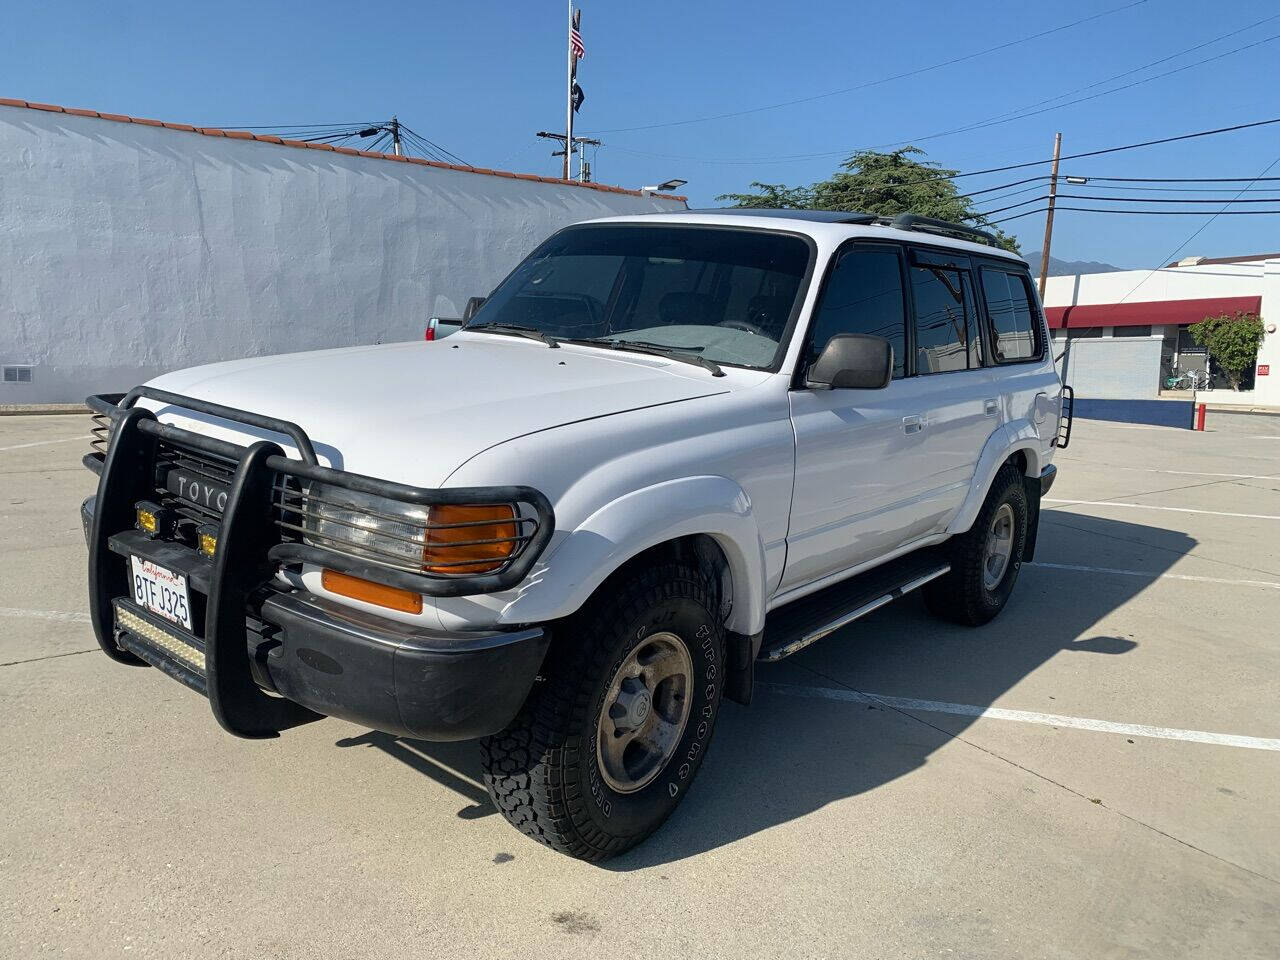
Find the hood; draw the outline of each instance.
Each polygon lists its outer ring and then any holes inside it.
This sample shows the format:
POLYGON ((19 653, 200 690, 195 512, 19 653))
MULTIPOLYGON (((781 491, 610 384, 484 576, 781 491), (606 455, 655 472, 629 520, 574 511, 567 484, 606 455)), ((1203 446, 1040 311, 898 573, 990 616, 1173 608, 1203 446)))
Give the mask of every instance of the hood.
MULTIPOLYGON (((497 335, 459 333, 445 340, 347 348, 227 362, 187 369, 159 377, 149 385, 200 399, 295 422, 309 435, 322 462, 343 469, 420 486, 437 486, 472 455, 505 441, 568 423, 727 392, 730 378, 713 378, 708 372, 661 358, 565 346, 553 350, 537 342, 497 335)), ((289 439, 241 425, 144 401, 162 420, 241 444, 268 437, 296 456, 289 439)))

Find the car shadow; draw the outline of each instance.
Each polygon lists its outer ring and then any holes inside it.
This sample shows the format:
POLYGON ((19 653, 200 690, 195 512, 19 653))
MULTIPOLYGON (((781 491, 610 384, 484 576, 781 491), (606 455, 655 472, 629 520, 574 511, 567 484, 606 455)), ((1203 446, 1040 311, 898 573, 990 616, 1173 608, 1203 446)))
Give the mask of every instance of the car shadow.
MULTIPOLYGON (((900 698, 988 708, 1043 664, 1058 656, 1104 656, 1112 659, 1107 671, 1124 671, 1124 657, 1143 640, 1096 630, 1109 615, 1142 592, 1198 541, 1177 531, 1100 518, 1046 513, 1036 557, 1043 563, 1140 571, 1142 575, 1124 576, 1032 564, 1024 567, 1009 605, 993 623, 978 629, 960 627, 931 617, 917 593, 879 610, 780 663, 758 665, 753 703, 747 708, 726 702, 698 782, 665 826, 634 850, 601 866, 623 872, 684 859, 734 842, 883 785, 923 767, 933 753, 966 730, 976 717, 902 709, 900 698)), ((467 802, 456 815, 469 820, 497 813, 483 790, 475 743, 429 743, 372 732, 338 742, 343 746, 371 745, 459 794, 467 802)), ((1001 705, 1053 713, 1056 704, 1014 702, 1001 705)))

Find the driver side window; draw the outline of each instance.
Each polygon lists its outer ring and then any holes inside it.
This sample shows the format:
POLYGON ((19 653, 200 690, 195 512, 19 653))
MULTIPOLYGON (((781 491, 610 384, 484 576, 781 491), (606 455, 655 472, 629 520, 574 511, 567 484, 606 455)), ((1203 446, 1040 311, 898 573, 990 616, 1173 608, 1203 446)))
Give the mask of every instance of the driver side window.
POLYGON ((857 246, 843 252, 831 272, 811 325, 806 363, 813 364, 833 335, 848 333, 863 334, 881 337, 889 341, 893 349, 894 366, 893 377, 897 379, 905 376, 906 337, 906 314, 900 255, 894 247, 857 246))

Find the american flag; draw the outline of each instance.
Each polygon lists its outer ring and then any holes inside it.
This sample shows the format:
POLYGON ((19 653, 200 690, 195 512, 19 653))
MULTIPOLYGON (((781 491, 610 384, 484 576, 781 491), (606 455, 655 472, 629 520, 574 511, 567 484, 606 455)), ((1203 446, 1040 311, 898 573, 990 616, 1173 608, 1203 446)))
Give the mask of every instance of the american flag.
POLYGON ((570 28, 569 39, 572 54, 576 60, 585 58, 585 50, 580 33, 576 26, 571 24, 570 28))

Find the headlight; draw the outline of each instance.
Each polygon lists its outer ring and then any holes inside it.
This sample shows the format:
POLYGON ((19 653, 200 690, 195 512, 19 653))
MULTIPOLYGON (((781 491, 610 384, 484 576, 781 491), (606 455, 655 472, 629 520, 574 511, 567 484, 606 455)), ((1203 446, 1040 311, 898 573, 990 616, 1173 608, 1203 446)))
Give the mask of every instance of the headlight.
POLYGON ((524 539, 519 533, 522 522, 512 504, 416 506, 377 496, 359 493, 341 487, 316 485, 305 496, 307 520, 304 540, 314 545, 420 571, 440 575, 468 575, 495 571, 506 565, 524 539))
POLYGON ((356 554, 389 563, 421 569, 429 509, 329 485, 313 485, 305 497, 307 519, 304 540, 313 545, 356 554))

